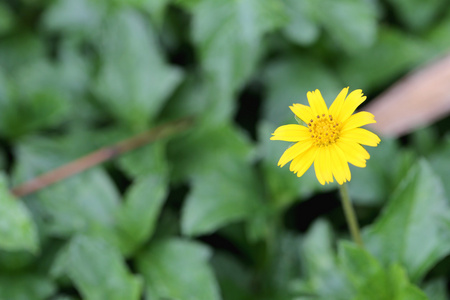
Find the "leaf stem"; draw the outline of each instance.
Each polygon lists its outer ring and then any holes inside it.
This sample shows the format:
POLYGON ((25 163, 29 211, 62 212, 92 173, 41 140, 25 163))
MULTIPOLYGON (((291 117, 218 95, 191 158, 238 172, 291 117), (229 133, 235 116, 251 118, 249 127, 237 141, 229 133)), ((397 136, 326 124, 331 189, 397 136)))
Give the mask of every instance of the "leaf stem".
POLYGON ((46 187, 52 184, 79 173, 87 169, 114 158, 126 152, 130 151, 154 141, 161 139, 173 134, 188 129, 193 123, 193 118, 184 118, 148 130, 142 133, 120 142, 100 149, 60 167, 43 174, 28 181, 16 187, 12 188, 11 192, 18 197, 23 197, 46 187))
POLYGON ((342 185, 339 185, 341 200, 346 219, 350 232, 355 243, 362 247, 364 247, 359 228, 358 222, 349 196, 347 184, 343 183, 342 185))

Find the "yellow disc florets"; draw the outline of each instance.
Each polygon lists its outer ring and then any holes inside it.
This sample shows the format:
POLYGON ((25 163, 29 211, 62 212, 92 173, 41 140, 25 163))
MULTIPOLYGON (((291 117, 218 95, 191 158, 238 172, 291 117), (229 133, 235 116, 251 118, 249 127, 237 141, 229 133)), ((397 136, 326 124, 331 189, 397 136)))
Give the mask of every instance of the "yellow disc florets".
POLYGON ((335 142, 339 136, 340 128, 339 123, 334 120, 332 115, 328 115, 322 114, 323 115, 318 115, 308 123, 308 127, 310 132, 316 146, 325 146, 331 144, 335 142))

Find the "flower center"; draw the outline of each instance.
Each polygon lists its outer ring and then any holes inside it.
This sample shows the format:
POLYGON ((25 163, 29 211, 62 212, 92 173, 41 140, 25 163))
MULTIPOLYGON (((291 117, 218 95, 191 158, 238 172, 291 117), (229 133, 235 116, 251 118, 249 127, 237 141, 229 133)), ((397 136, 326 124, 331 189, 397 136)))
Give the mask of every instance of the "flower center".
POLYGON ((340 130, 339 123, 334 120, 332 115, 327 115, 323 114, 321 115, 317 115, 316 119, 311 119, 308 125, 309 130, 316 146, 326 146, 335 143, 339 135, 340 130))

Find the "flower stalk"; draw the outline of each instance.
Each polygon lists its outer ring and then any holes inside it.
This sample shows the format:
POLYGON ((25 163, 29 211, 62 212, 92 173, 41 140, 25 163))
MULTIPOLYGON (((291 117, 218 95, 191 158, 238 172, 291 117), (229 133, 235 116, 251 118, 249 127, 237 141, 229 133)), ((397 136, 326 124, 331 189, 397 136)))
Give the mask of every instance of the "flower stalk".
POLYGON ((360 247, 364 247, 363 242, 361 236, 359 227, 355 212, 352 205, 348 191, 347 184, 343 184, 339 186, 341 201, 345 215, 348 226, 353 239, 355 243, 359 245, 360 247))

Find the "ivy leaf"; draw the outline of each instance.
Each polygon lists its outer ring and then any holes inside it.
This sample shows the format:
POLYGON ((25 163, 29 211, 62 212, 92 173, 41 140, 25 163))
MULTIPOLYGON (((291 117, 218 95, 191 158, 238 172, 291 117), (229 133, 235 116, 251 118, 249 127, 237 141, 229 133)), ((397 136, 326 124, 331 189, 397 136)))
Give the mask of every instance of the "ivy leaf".
POLYGON ((164 174, 168 173, 168 164, 166 156, 166 142, 157 141, 150 144, 134 150, 128 153, 123 154, 118 160, 118 165, 126 174, 132 178, 135 177, 139 177, 155 173, 160 174, 164 174))
POLYGON ((332 298, 338 300, 351 299, 352 291, 347 279, 344 275, 342 270, 339 269, 333 248, 332 241, 332 233, 330 225, 323 220, 319 219, 311 225, 301 245, 301 258, 304 263, 302 270, 306 278, 302 283, 302 293, 317 295, 319 300, 332 298))
POLYGON ((445 197, 442 183, 425 160, 421 160, 412 168, 396 190, 384 211, 374 224, 365 230, 364 239, 368 249, 382 262, 386 265, 390 265, 394 263, 400 263, 404 265, 412 281, 419 281, 433 265, 450 252, 450 239, 447 222, 450 209, 445 197))
POLYGON ((138 178, 129 189, 125 196, 125 202, 118 215, 118 231, 122 234, 123 242, 122 242, 129 252, 135 249, 151 237, 155 229, 156 223, 163 204, 168 193, 166 177, 159 174, 149 175, 138 178))
POLYGON ((427 1, 413 0, 390 0, 388 1, 392 6, 396 14, 402 22, 410 28, 414 30, 419 31, 424 29, 428 27, 435 22, 437 17, 447 6, 447 2, 444 0, 431 0, 427 1))
POLYGON ((182 232, 188 235, 198 235, 210 233, 230 223, 246 219, 252 216, 262 198, 256 176, 249 164, 239 160, 223 159, 215 164, 215 168, 209 172, 195 176, 192 183, 193 187, 185 202, 182 213, 182 232))
POLYGON ((14 22, 14 16, 9 8, 6 4, 2 3, 0 3, 0 34, 2 34, 9 31, 13 26, 14 22))
POLYGON ((342 242, 339 246, 339 254, 341 266, 345 271, 347 276, 351 280, 355 290, 356 296, 351 299, 360 300, 387 300, 391 299, 396 300, 426 300, 428 299, 422 291, 410 283, 404 269, 397 264, 392 265, 386 269, 370 254, 365 250, 357 245, 346 242, 342 242))
POLYGON ((439 278, 431 280, 424 285, 424 291, 430 299, 435 300, 446 300, 448 299, 448 295, 445 278, 439 278))
POLYGON ((213 273, 207 261, 211 255, 210 250, 203 245, 196 242, 173 238, 158 241, 151 244, 150 247, 137 257, 137 264, 139 272, 144 276, 147 288, 146 294, 149 299, 172 299, 195 300, 221 300, 220 296, 218 286, 213 273))
POLYGON ((56 0, 46 9, 42 20, 44 28, 51 31, 62 31, 68 34, 79 34, 91 37, 96 33, 97 28, 99 28, 103 19, 106 15, 106 8, 101 1, 79 0, 56 0))
POLYGON ((276 28, 283 23, 285 18, 280 1, 271 0, 242 0, 238 1, 218 0, 204 0, 193 6, 193 21, 192 34, 193 40, 197 47, 203 68, 210 77, 212 77, 218 89, 216 95, 233 93, 248 80, 255 68, 263 49, 262 38, 264 34, 276 28))
POLYGON ((341 242, 339 252, 341 263, 341 267, 345 270, 346 274, 352 281, 353 286, 355 290, 355 296, 350 299, 357 300, 387 300, 391 299, 396 300, 428 300, 426 296, 421 290, 410 283, 404 269, 396 263, 385 269, 379 262, 364 249, 356 245, 345 242, 341 242))
POLYGON ((166 12, 167 5, 172 1, 170 0, 137 0, 139 7, 143 8, 145 11, 149 12, 152 18, 155 25, 159 27, 163 25, 165 10, 166 12))
POLYGON ((306 280, 297 282, 297 293, 311 295, 312 299, 324 300, 328 299, 379 300, 405 300, 409 299, 424 300, 428 299, 424 293, 410 282, 404 268, 395 263, 386 267, 366 250, 352 243, 344 241, 339 242, 337 256, 333 248, 329 228, 323 221, 318 221, 312 225, 301 245, 302 262, 306 280))
POLYGON ((360 168, 350 165, 352 176, 352 180, 348 183, 351 199, 356 203, 364 205, 379 205, 385 202, 388 197, 397 186, 400 181, 404 177, 405 173, 404 169, 409 170, 410 166, 417 158, 408 151, 402 151, 396 141, 385 138, 379 146, 369 150, 371 158, 367 162, 367 167, 360 168), (388 160, 392 160, 392 164, 384 164, 388 160))
POLYGON ((162 52, 157 46, 156 37, 151 25, 136 12, 132 10, 123 9, 109 16, 101 36, 102 42, 99 46, 99 50, 102 54, 101 59, 101 64, 98 77, 94 85, 94 89, 99 99, 112 114, 133 128, 142 129, 147 127, 148 121, 154 118, 161 109, 165 101, 182 79, 182 73, 180 69, 168 65, 164 60, 162 52), (120 35, 123 39, 116 39, 120 35))
POLYGON ((125 299, 136 300, 140 299, 142 288, 142 280, 129 272, 124 261, 118 250, 111 245, 100 239, 79 235, 72 239, 69 243, 59 254, 52 268, 51 273, 55 276, 67 275, 69 277, 86 300, 98 300, 102 299, 121 300, 125 299))
POLYGON ((320 34, 320 29, 319 25, 314 17, 314 10, 315 2, 310 0, 284 0, 286 8, 286 12, 290 20, 290 22, 284 26, 283 31, 289 39, 301 45, 309 45, 315 42, 318 38, 320 34))
POLYGON ((234 255, 219 252, 215 252, 211 262, 213 268, 220 286, 223 299, 246 300, 253 299, 251 288, 252 279, 249 271, 234 255))
MULTIPOLYGON (((446 166, 450 166, 450 158, 448 154, 450 150, 450 135, 447 135, 444 142, 439 144, 439 146, 428 158, 429 161, 433 169, 440 177, 443 182, 450 176, 450 169, 446 166)), ((444 186, 446 193, 447 200, 450 198, 450 185, 446 184, 444 186)))
POLYGON ((37 300, 48 299, 56 290, 56 285, 45 274, 41 274, 34 272, 26 271, 28 272, 12 273, 0 273, 0 299, 17 300, 37 300))
POLYGON ((168 145, 168 159, 176 169, 173 176, 176 180, 184 179, 188 179, 199 174, 204 174, 205 177, 211 169, 211 166, 217 163, 222 165, 221 161, 226 160, 231 160, 248 161, 253 155, 253 149, 249 138, 240 130, 234 126, 223 124, 216 126, 206 126, 195 127, 193 130, 170 141, 168 145))
POLYGON ((0 88, 3 87, 4 91, 0 92, 0 109, 2 113, 0 120, 0 133, 9 138, 15 138, 32 132, 36 130, 53 126, 59 124, 66 115, 69 109, 69 99, 61 84, 62 83, 58 75, 58 71, 55 65, 46 59, 41 58, 33 61, 28 64, 15 69, 12 73, 13 75, 7 77, 0 72, 0 88), (17 78, 15 81, 10 78, 17 78))
POLYGON ((0 174, 0 236, 2 237, 0 240, 0 248, 3 250, 15 251, 20 250, 25 250, 34 253, 38 252, 39 248, 39 243, 37 229, 30 213, 22 201, 10 194, 4 174, 0 174))
POLYGON ((350 53, 355 54, 361 50, 369 47, 375 42, 377 31, 377 12, 376 8, 370 1, 360 0, 345 0, 341 1, 325 0, 316 1, 316 16, 329 34, 334 39, 338 42, 343 49, 350 53))

